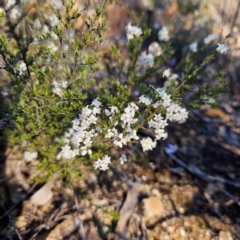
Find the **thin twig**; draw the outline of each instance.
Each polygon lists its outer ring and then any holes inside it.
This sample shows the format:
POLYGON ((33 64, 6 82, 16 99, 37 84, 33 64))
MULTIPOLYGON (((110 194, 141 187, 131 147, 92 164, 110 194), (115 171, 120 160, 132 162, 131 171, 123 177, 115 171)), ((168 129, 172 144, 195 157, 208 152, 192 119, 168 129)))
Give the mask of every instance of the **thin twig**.
POLYGON ((37 185, 37 183, 36 183, 31 187, 30 187, 26 194, 16 203, 1 216, 0 217, 1 220, 3 218, 10 213, 18 204, 27 198, 28 194, 32 192, 32 191, 37 185))
MULTIPOLYGON (((17 235, 19 239, 19 240, 23 240, 18 230, 15 225, 16 224, 12 221, 12 217, 10 216, 9 216, 8 212, 7 214, 9 221, 13 227, 15 232, 17 235)), ((7 211, 3 204, 0 202, 1 205, 5 212, 7 212, 7 211)))
POLYGON ((74 186, 72 186, 73 188, 74 194, 74 198, 75 204, 77 208, 77 212, 79 223, 79 228, 80 226, 79 231, 79 233, 81 237, 81 240, 86 240, 86 237, 84 231, 83 225, 80 214, 80 209, 78 201, 76 192, 74 186))
POLYGON ((218 176, 209 176, 208 174, 209 179, 220 182, 226 184, 231 185, 237 188, 240 188, 240 183, 231 181, 220 177, 218 176))
POLYGON ((204 173, 197 168, 193 166, 189 166, 172 154, 173 155, 169 155, 174 161, 191 173, 202 179, 207 182, 213 184, 216 188, 222 192, 240 206, 240 202, 230 193, 223 188, 217 184, 212 180, 204 173))
POLYGON ((143 237, 141 238, 144 240, 148 240, 147 228, 145 224, 142 220, 142 219, 138 214, 134 213, 133 212, 133 217, 138 221, 142 230, 143 237))

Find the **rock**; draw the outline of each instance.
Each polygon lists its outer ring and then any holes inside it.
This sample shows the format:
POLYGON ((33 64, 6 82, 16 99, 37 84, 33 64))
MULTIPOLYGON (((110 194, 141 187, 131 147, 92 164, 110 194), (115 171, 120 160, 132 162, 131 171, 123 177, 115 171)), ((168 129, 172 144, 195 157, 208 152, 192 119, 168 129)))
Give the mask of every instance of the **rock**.
MULTIPOLYGON (((76 212, 69 217, 65 220, 59 224, 50 232, 46 238, 43 239, 48 240, 61 240, 65 239, 72 240, 76 240, 81 239, 79 233, 80 219, 79 221, 78 215, 76 212)), ((91 211, 89 211, 81 215, 81 222, 88 221, 88 229, 86 230, 84 229, 85 234, 87 239, 93 239, 100 240, 101 239, 98 233, 97 229, 90 221, 93 217, 93 215, 91 211)))
POLYGON ((204 110, 204 115, 205 113, 208 117, 213 118, 219 118, 224 122, 228 122, 230 120, 230 116, 222 110, 221 109, 213 108, 208 108, 204 110))
MULTIPOLYGON (((77 216, 77 214, 73 214, 68 218, 54 228, 47 237, 46 240, 62 240, 67 237, 70 238, 73 233, 76 237, 78 234, 76 232, 80 225, 80 222, 77 216)), ((79 238, 77 239, 80 239, 80 235, 79 238)))
POLYGON ((16 221, 15 224, 15 225, 17 228, 22 230, 25 229, 28 224, 28 223, 25 217, 23 216, 19 216, 16 221))
POLYGON ((233 237, 232 237, 230 232, 220 231, 219 234, 219 240, 233 240, 233 237))
POLYGON ((152 189, 152 192, 151 190, 152 195, 156 197, 161 200, 162 196, 158 189, 152 189))
POLYGON ((5 174, 6 183, 8 187, 10 195, 11 200, 14 204, 22 200, 23 192, 28 190, 30 186, 29 185, 25 179, 23 174, 22 173, 22 169, 25 168, 25 162, 23 161, 23 157, 20 150, 18 146, 17 146, 12 149, 8 148, 5 153, 6 159, 5 170, 5 174))
POLYGON ((164 210, 163 205, 159 198, 158 198, 154 196, 147 198, 142 201, 143 207, 142 205, 143 211, 143 220, 146 225, 147 226, 151 226, 158 222, 162 217, 163 215, 164 210))
POLYGON ((52 200, 53 194, 52 189, 54 185, 54 180, 52 180, 47 183, 34 194, 32 196, 30 199, 30 202, 35 205, 38 206, 42 206, 49 202, 50 202, 51 198, 52 200))
POLYGON ((184 227, 181 226, 179 229, 179 232, 182 237, 186 237, 186 235, 187 235, 185 230, 184 227))

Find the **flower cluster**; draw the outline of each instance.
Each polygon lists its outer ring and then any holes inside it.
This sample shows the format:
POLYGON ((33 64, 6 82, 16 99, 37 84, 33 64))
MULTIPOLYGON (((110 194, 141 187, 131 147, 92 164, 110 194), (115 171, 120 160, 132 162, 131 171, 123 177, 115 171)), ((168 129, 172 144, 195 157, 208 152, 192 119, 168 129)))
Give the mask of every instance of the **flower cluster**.
POLYGON ((140 63, 143 68, 148 68, 153 66, 154 62, 154 57, 151 53, 147 54, 144 52, 142 52, 138 57, 138 59, 140 63))
MULTIPOLYGON (((148 124, 149 128, 153 128, 154 129, 155 141, 152 141, 152 139, 148 137, 149 138, 144 138, 141 142, 142 147, 144 152, 145 151, 150 150, 154 148, 156 145, 156 140, 165 139, 166 139, 168 135, 164 128, 168 125, 167 120, 174 121, 181 123, 185 122, 188 116, 186 109, 180 107, 178 104, 172 103, 170 95, 167 94, 164 90, 165 89, 157 89, 156 92, 160 95, 161 99, 152 104, 154 108, 158 108, 165 109, 165 120, 164 117, 161 113, 157 114, 154 114, 154 117, 148 121, 148 124)), ((145 96, 141 96, 138 101, 147 105, 148 105, 154 101, 150 98, 145 96)))
MULTIPOLYGON (((148 49, 148 53, 144 51, 138 56, 138 60, 140 64, 143 68, 146 68, 153 67, 154 63, 154 58, 158 56, 162 55, 163 52, 161 47, 158 42, 153 42, 149 45, 148 49)), ((159 31, 158 36, 160 41, 168 41, 169 39, 169 33, 167 28, 165 27, 164 27, 159 31)), ((134 38, 133 37, 133 35, 128 33, 129 31, 129 25, 126 27, 127 31, 127 36, 129 35, 128 40, 130 36, 130 39, 134 38)), ((142 30, 140 29, 141 32, 142 34, 142 30)))
POLYGON ((126 27, 126 33, 128 41, 135 38, 135 37, 139 37, 142 33, 142 32, 141 28, 139 28, 136 26, 132 26, 130 22, 126 27))
POLYGON ((168 28, 166 26, 162 27, 162 28, 158 33, 158 37, 160 41, 168 41, 170 38, 168 28))
POLYGON ((167 123, 167 119, 164 119, 161 114, 156 115, 155 113, 154 118, 155 119, 151 119, 148 123, 149 127, 151 128, 151 127, 155 129, 154 134, 155 132, 155 136, 157 140, 163 139, 163 140, 167 138, 167 134, 164 130, 165 126, 169 125, 167 123))
POLYGON ((163 71, 163 75, 162 76, 167 78, 167 79, 164 83, 163 89, 165 89, 170 86, 170 85, 174 83, 174 84, 178 84, 177 78, 178 80, 179 76, 179 75, 175 73, 171 73, 170 69, 167 69, 163 71))
POLYGON ((28 162, 30 162, 35 159, 37 158, 38 154, 38 152, 36 151, 28 152, 30 151, 25 151, 23 155, 24 159, 28 162))
POLYGON ((189 45, 189 49, 193 52, 197 52, 198 50, 198 43, 196 42, 194 42, 189 45))
POLYGON ((149 137, 142 139, 140 142, 142 146, 144 152, 150 150, 151 150, 156 147, 157 142, 155 141, 157 140, 154 141, 149 137))
MULTIPOLYGON (((117 129, 115 127, 107 130, 106 138, 109 138, 113 140, 113 144, 117 146, 122 147, 132 140, 137 140, 139 139, 136 133, 136 129, 135 131, 132 127, 132 125, 138 121, 138 118, 135 118, 135 114, 138 109, 138 107, 134 102, 133 104, 132 102, 127 105, 129 106, 125 108, 121 116, 120 115, 120 119, 122 123, 122 128, 126 130, 125 131, 124 133, 119 133, 117 129)), ((117 123, 114 123, 114 125, 117 125, 117 123)))
POLYGON ((95 128, 94 130, 93 126, 96 126, 98 118, 97 115, 101 113, 101 103, 97 100, 99 99, 95 99, 92 103, 92 110, 88 105, 82 109, 82 113, 80 114, 78 118, 76 118, 72 121, 73 125, 72 126, 66 134, 65 132, 65 145, 66 146, 62 147, 62 151, 58 154, 57 159, 60 159, 61 157, 66 159, 70 159, 80 154, 82 155, 82 156, 87 154, 91 155, 92 153, 91 147, 92 145, 92 139, 98 135, 99 128, 95 128))
POLYGON ((139 102, 142 103, 144 103, 146 105, 150 105, 152 103, 152 99, 143 95, 139 98, 139 102))
POLYGON ((23 62, 22 61, 19 65, 18 71, 19 69, 19 75, 23 75, 23 71, 24 73, 27 69, 27 67, 25 63, 23 62))
POLYGON ((218 43, 218 47, 217 47, 216 51, 222 54, 226 54, 228 50, 228 48, 227 44, 222 44, 218 43))
MULTIPOLYGON (((121 114, 116 106, 112 106, 104 109, 102 103, 97 99, 95 99, 90 106, 88 105, 82 109, 82 113, 72 121, 73 125, 72 126, 65 135, 64 142, 65 140, 65 146, 63 146, 61 152, 58 154, 57 159, 63 158, 68 159, 74 158, 75 156, 80 155, 92 154, 91 148, 95 139, 100 136, 111 142, 114 145, 121 148, 134 140, 139 140, 136 129, 135 124, 145 120, 143 116, 136 115, 139 109, 139 107, 131 101, 121 114), (101 129, 96 126, 100 119, 100 117, 109 119, 109 126, 101 129)), ((162 89, 156 89, 157 95, 160 100, 153 102, 153 99, 147 96, 143 96, 139 97, 139 103, 149 106, 152 105, 155 109, 159 108, 165 111, 165 118, 161 113, 157 114, 153 114, 153 118, 147 121, 149 128, 153 128, 154 130, 155 139, 153 141, 150 137, 144 138, 140 141, 144 152, 153 149, 156 145, 158 140, 167 138, 167 134, 164 129, 168 125, 167 120, 174 121, 183 122, 187 119, 188 115, 187 111, 171 101, 171 97, 162 89)), ((103 158, 96 161, 94 165, 96 169, 104 170, 108 169, 108 165, 110 164, 110 157, 104 156, 103 158)), ((122 165, 127 159, 125 155, 121 155, 119 161, 122 165)))
POLYGON ((148 51, 148 53, 153 55, 155 57, 162 55, 163 51, 162 53, 162 49, 160 45, 158 45, 160 44, 156 42, 152 42, 149 46, 148 51))
POLYGON ((68 86, 68 82, 67 81, 59 82, 58 82, 54 80, 53 83, 52 83, 54 87, 53 86, 52 92, 56 94, 61 97, 63 96, 65 90, 68 86))
POLYGON ((105 155, 102 159, 98 159, 94 164, 94 168, 96 169, 100 169, 100 170, 104 171, 108 169, 109 169, 109 165, 111 162, 110 157, 107 155, 105 155))

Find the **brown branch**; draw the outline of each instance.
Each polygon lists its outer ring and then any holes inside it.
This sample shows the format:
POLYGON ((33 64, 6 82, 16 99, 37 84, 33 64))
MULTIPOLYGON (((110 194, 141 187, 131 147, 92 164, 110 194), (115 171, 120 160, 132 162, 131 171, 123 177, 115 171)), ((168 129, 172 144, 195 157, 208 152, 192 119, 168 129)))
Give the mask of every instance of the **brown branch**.
POLYGON ((72 185, 74 192, 74 198, 75 204, 77 208, 77 214, 79 222, 79 235, 81 236, 81 240, 86 240, 86 237, 84 231, 83 225, 80 214, 80 209, 78 201, 76 192, 74 187, 72 185))
POLYGON ((132 186, 130 186, 127 192, 127 196, 125 201, 120 211, 120 218, 117 224, 116 231, 115 230, 116 237, 115 235, 115 240, 127 240, 128 238, 127 233, 127 229, 128 223, 133 213, 135 208, 137 205, 139 201, 140 184, 138 183, 133 183, 132 186))

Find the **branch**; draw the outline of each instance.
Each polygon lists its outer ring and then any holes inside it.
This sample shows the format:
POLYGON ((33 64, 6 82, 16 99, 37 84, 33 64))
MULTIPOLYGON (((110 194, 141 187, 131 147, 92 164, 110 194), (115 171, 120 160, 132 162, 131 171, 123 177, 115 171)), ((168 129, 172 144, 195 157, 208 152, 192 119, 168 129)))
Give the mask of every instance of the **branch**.
POLYGON ((79 222, 79 235, 81 236, 81 240, 86 240, 86 237, 84 231, 83 225, 80 214, 80 209, 76 193, 74 186, 72 186, 73 188, 74 194, 74 198, 75 204, 77 208, 77 214, 79 222))
POLYGON ((178 164, 184 168, 189 172, 195 175, 205 181, 212 184, 219 190, 234 201, 236 203, 240 206, 240 202, 232 194, 227 191, 222 187, 217 184, 204 173, 194 166, 189 166, 172 154, 168 156, 172 157, 170 158, 173 160, 178 164))
POLYGON ((127 233, 127 229, 128 223, 133 213, 135 208, 137 205, 139 201, 140 184, 139 183, 135 183, 131 186, 130 186, 127 192, 127 196, 125 201, 120 211, 120 220, 118 221, 115 233, 116 234, 115 239, 116 240, 128 240, 127 233))

